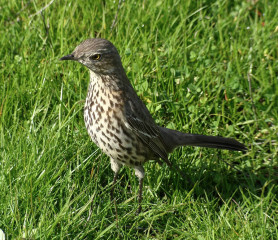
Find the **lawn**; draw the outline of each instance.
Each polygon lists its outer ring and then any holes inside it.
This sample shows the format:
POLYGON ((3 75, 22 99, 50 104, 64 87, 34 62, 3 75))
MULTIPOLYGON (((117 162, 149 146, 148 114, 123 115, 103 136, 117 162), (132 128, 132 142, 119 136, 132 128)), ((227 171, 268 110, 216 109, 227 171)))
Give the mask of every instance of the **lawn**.
POLYGON ((0 57, 0 240, 2 231, 7 239, 243 239, 278 239, 278 42, 278 21, 277 0, 248 1, 210 0, 122 1, 60 1, 56 0, 36 1, 1 0, 0 57), (136 215, 137 204, 138 181, 132 169, 122 168, 115 190, 117 213, 114 202, 109 200, 113 175, 108 157, 103 154, 89 138, 83 119, 83 110, 89 79, 88 69, 75 62, 62 62, 58 59, 72 52, 81 41, 93 37, 101 37, 110 40, 119 50, 125 70, 137 93, 146 104, 157 124, 185 132, 234 138, 248 146, 246 153, 204 148, 183 147, 176 150, 169 156, 170 160, 185 173, 186 179, 182 178, 178 172, 152 161, 145 164, 146 175, 143 190, 142 214, 136 215))

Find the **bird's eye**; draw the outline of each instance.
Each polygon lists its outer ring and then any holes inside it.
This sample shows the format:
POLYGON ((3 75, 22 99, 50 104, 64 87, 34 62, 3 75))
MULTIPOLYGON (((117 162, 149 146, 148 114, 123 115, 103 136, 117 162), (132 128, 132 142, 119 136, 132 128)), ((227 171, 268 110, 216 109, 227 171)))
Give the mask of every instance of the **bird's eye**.
POLYGON ((89 57, 91 61, 92 60, 100 60, 101 59, 101 55, 99 54, 95 54, 89 57))

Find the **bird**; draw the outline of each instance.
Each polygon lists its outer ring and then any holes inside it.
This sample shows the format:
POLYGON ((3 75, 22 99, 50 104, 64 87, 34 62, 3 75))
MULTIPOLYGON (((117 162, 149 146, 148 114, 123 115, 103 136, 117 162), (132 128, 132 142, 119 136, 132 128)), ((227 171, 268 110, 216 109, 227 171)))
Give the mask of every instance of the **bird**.
POLYGON ((113 199, 114 187, 117 181, 118 174, 120 169, 123 165, 133 168, 139 180, 138 203, 137 213, 139 214, 142 210, 141 204, 142 198, 143 181, 145 174, 143 164, 150 160, 154 160, 161 164, 165 163, 170 167, 174 167, 167 156, 176 148, 183 146, 192 146, 223 149, 234 151, 246 151, 245 145, 234 139, 217 136, 209 136, 197 134, 185 133, 159 126, 155 122, 146 106, 136 93, 130 81, 127 76, 117 49, 110 41, 102 38, 89 38, 80 43, 71 54, 63 56, 60 60, 68 60, 75 61, 80 63, 89 69, 90 81, 87 92, 84 108, 84 120, 88 133, 92 140, 104 153, 110 157, 111 168, 114 172, 114 176, 111 191, 111 199, 113 199))

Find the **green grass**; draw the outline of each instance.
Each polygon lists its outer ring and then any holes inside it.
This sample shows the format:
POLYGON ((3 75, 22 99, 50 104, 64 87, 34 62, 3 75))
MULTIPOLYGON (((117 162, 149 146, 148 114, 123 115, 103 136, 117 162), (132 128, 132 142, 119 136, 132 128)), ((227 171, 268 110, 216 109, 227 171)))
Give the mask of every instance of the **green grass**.
POLYGON ((276 0, 248 1, 204 1, 125 1, 121 3, 115 28, 110 28, 117 12, 118 1, 91 1, 91 5, 80 1, 31 1, 1 0, 0 55, 0 227, 8 239, 227 239, 278 239, 278 165, 277 161, 278 105, 278 20, 277 4, 276 0), (177 149, 170 157, 171 161, 185 172, 189 180, 182 179, 179 174, 165 166, 152 162, 145 164, 146 174, 143 192, 143 212, 136 217, 138 182, 132 169, 123 168, 115 192, 119 220, 115 222, 115 207, 109 196, 113 175, 108 159, 90 140, 83 121, 83 107, 89 78, 87 70, 79 64, 59 61, 60 57, 70 53, 82 40, 96 36, 106 38, 113 42, 120 52, 125 69, 138 94, 146 104, 158 124, 186 132, 233 137, 248 145, 248 153, 243 153, 189 147, 177 149), (223 159, 238 169, 233 168, 222 161, 223 159))

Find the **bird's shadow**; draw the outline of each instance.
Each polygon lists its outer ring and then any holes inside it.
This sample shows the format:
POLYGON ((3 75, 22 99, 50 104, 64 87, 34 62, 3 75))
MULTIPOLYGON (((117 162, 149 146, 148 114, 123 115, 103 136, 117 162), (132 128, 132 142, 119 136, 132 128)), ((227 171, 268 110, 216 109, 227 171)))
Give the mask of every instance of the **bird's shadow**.
MULTIPOLYGON (((170 169, 163 167, 164 175, 161 181, 160 187, 157 191, 157 195, 161 198, 165 197, 170 198, 175 191, 187 192, 192 191, 192 193, 196 198, 200 198, 204 197, 213 200, 217 198, 225 202, 231 199, 231 197, 236 201, 243 200, 242 192, 247 192, 260 197, 262 193, 266 194, 270 188, 271 189, 278 194, 278 165, 274 166, 265 166, 255 169, 250 166, 241 166, 240 163, 235 161, 230 164, 226 164, 221 161, 221 154, 221 152, 217 158, 209 162, 201 162, 197 164, 179 164, 181 171, 185 173, 185 177, 181 176, 174 168, 170 169)), ((157 175, 151 174, 149 182, 155 181, 157 175)))

